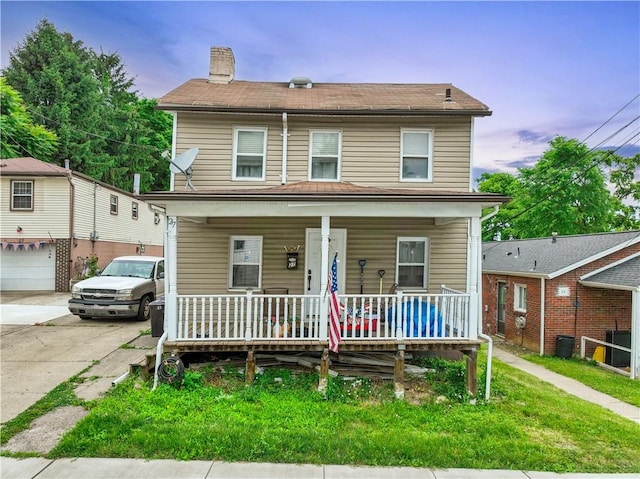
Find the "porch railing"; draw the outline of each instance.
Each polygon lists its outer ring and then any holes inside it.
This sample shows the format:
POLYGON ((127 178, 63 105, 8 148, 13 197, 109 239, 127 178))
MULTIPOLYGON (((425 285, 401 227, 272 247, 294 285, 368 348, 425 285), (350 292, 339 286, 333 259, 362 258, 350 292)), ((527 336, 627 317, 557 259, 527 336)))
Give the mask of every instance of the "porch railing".
MULTIPOLYGON (((213 295, 177 295, 176 339, 192 341, 247 341, 260 340, 287 341, 325 341, 327 336, 321 337, 321 320, 327 322, 328 318, 320 318, 322 297, 318 295, 274 295, 249 292, 241 294, 213 295)), ((365 340, 371 341, 411 339, 469 339, 470 295, 450 290, 439 294, 409 293, 400 291, 395 294, 377 294, 373 295, 345 294, 339 295, 342 341, 365 340)))

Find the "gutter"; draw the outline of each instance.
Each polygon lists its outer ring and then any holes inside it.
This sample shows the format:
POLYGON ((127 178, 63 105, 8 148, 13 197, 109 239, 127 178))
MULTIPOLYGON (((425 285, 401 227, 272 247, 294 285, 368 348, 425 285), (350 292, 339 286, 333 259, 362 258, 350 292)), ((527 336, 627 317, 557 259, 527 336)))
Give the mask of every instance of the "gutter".
MULTIPOLYGON (((483 322, 481 318, 478 324, 478 337, 486 341, 487 343, 487 360, 485 390, 485 401, 488 401, 490 397, 491 375, 492 371, 492 365, 493 343, 492 339, 489 335, 482 333, 483 326, 483 322)), ((480 224, 494 216, 499 212, 499 205, 495 205, 492 212, 480 218, 480 224)), ((479 292, 480 300, 479 315, 482 319, 482 279, 479 283, 479 292)), ((480 274, 482 278, 482 268, 480 268, 480 274)), ((480 242, 480 248, 482 248, 482 242, 480 242)), ((482 256, 482 250, 480 256, 480 259, 482 256)))
MULTIPOLYGON (((431 109, 427 110, 413 109, 401 109, 377 110, 371 109, 367 110, 363 109, 358 110, 336 109, 305 109, 293 110, 288 107, 287 111, 292 114, 309 115, 338 115, 342 117, 346 115, 355 116, 370 116, 374 115, 391 116, 479 116, 491 116, 493 111, 487 110, 443 110, 431 109)), ((265 108, 260 108, 221 106, 210 106, 187 104, 170 104, 158 104, 156 108, 160 110, 173 111, 224 113, 278 114, 284 112, 283 107, 265 108)))

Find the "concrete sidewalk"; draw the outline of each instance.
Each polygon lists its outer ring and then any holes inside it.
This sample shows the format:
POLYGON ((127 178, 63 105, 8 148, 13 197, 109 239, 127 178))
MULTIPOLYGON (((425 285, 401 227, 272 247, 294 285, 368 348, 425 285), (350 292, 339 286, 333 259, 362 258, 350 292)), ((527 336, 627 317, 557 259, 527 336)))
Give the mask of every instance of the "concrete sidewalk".
MULTIPOLYGON (((493 357, 499 359, 505 363, 537 377, 546 382, 550 383, 566 392, 582 399, 604 407, 615 413, 640 425, 640 408, 624 402, 605 394, 595 390, 577 381, 549 370, 541 366, 525 360, 498 347, 493 348, 493 357)), ((640 479, 640 474, 635 476, 640 479)))
POLYGON ((231 463, 212 461, 193 461, 116 459, 84 458, 49 460, 41 458, 16 459, 0 456, 0 478, 5 479, 85 479, 164 479, 211 479, 215 478, 234 479, 559 479, 591 479, 638 478, 638 474, 601 474, 537 472, 533 471, 453 469, 436 469, 401 467, 380 467, 329 465, 254 463, 231 463))

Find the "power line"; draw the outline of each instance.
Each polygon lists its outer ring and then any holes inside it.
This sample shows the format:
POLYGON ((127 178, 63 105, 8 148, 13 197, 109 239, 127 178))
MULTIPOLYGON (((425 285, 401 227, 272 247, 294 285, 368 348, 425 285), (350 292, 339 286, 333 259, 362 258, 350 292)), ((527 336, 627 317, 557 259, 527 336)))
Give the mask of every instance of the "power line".
MULTIPOLYGON (((576 159, 570 164, 566 166, 567 170, 570 166, 574 166, 592 154, 595 150, 606 142, 610 140, 623 131, 639 119, 640 115, 634 118, 625 125, 593 147, 582 156, 576 159)), ((549 200, 552 196, 558 192, 560 187, 564 186, 565 183, 561 183, 545 197, 524 210, 511 217, 505 219, 504 222, 506 223, 518 217, 536 207, 543 202, 549 200)), ((580 144, 584 144, 584 142, 602 128, 631 104, 640 97, 640 93, 628 102, 613 115, 586 137, 580 144)), ((595 158, 595 162, 584 171, 583 174, 589 171, 628 143, 637 133, 633 133, 619 146, 613 151, 609 150, 604 158, 595 158)), ((494 232, 498 229, 498 225, 494 225, 488 232, 490 233, 494 232)), ((533 177, 533 181, 543 179, 533 177)), ((554 176, 557 178, 560 173, 558 173, 554 176)), ((553 177, 548 179, 553 181, 553 177)))

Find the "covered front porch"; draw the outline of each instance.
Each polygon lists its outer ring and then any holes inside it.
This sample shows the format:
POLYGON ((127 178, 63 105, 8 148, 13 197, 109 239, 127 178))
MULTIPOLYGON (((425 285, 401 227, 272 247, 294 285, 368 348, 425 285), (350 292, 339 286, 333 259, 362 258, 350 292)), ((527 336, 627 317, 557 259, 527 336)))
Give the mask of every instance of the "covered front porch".
POLYGON ((164 207, 167 215, 166 259, 165 334, 161 342, 165 351, 247 351, 249 373, 250 359, 255 351, 317 351, 328 361, 329 292, 327 288, 331 261, 338 258, 340 351, 394 351, 400 364, 405 351, 458 350, 467 355, 469 391, 475 394, 476 354, 481 341, 478 335, 480 260, 480 220, 482 208, 500 202, 483 194, 384 190, 333 183, 326 194, 297 189, 295 185, 239 192, 169 192, 148 199, 164 207), (418 262, 399 260, 403 244, 422 244, 424 248, 418 262), (236 287, 237 272, 252 269, 256 284, 236 287), (298 268, 287 269, 287 246, 299 245, 298 268), (417 284, 407 285, 403 274, 417 271, 417 284), (358 265, 366 257, 368 270, 364 272, 358 265), (380 287, 376 271, 387 271, 384 280, 380 275, 380 287), (272 287, 283 287, 281 292, 273 293, 272 287), (401 283, 394 291, 389 286, 393 283, 401 283))

